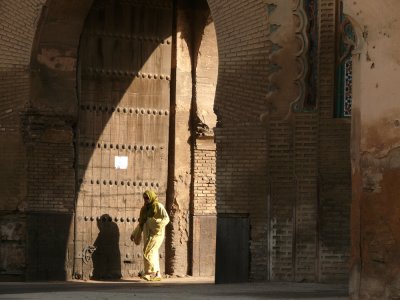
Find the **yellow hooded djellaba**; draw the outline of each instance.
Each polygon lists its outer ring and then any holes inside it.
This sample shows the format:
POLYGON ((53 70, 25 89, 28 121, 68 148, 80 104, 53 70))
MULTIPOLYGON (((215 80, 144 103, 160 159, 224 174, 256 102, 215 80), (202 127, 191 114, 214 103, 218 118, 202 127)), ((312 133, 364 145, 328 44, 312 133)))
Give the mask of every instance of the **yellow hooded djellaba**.
POLYGON ((158 200, 156 193, 153 191, 146 190, 143 194, 143 196, 145 203, 141 209, 139 220, 139 226, 143 233, 143 238, 144 244, 143 248, 144 268, 142 278, 146 280, 160 280, 161 278, 159 259, 159 249, 165 237, 165 226, 170 222, 169 217, 163 205, 158 200))

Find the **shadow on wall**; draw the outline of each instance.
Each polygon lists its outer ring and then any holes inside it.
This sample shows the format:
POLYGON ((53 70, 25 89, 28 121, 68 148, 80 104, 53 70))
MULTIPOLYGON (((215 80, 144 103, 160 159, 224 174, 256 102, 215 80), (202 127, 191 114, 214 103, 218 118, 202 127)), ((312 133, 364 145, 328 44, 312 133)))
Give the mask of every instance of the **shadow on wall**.
POLYGON ((118 226, 113 221, 109 214, 103 214, 97 222, 97 226, 99 231, 98 235, 94 243, 95 250, 92 256, 93 264, 93 279, 121 279, 121 265, 119 244, 120 236, 118 226))
POLYGON ((26 280, 65 280, 67 277, 65 266, 66 253, 68 253, 67 246, 70 225, 73 221, 72 214, 29 213, 27 217, 27 246, 26 253, 28 253, 26 261, 27 263, 26 280))

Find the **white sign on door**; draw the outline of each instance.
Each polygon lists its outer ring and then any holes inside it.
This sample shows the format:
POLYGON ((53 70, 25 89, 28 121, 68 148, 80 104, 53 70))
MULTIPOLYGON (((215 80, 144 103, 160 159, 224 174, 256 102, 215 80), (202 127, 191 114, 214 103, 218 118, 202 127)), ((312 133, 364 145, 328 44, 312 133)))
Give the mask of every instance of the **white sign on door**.
POLYGON ((127 169, 128 167, 128 157, 126 156, 115 156, 115 168, 118 169, 127 169))

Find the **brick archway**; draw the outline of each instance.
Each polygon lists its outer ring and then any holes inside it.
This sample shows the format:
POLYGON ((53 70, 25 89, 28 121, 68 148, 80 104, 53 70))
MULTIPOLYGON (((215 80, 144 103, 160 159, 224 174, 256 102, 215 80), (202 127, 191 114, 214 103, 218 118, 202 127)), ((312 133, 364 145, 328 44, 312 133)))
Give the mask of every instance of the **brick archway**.
MULTIPOLYGON (((94 1, 85 1, 78 4, 65 1, 49 1, 43 6, 42 15, 39 23, 35 42, 32 50, 31 67, 33 71, 31 77, 31 91, 33 91, 30 106, 27 112, 27 135, 32 141, 33 154, 28 161, 37 168, 30 170, 29 179, 33 187, 37 178, 35 174, 44 173, 47 168, 49 176, 42 179, 47 181, 40 190, 31 188, 31 207, 38 206, 38 211, 46 200, 41 191, 51 194, 56 194, 55 190, 72 191, 63 197, 59 197, 60 201, 57 206, 47 205, 39 215, 32 216, 27 227, 35 225, 41 229, 45 224, 55 227, 55 231, 61 236, 57 248, 50 251, 58 253, 58 257, 65 260, 67 277, 71 276, 73 266, 71 257, 63 257, 62 248, 69 248, 68 252, 79 256, 79 252, 75 249, 70 225, 74 214, 75 198, 73 191, 79 189, 79 184, 75 186, 76 165, 74 149, 74 144, 78 142, 75 135, 78 110, 78 96, 77 89, 80 90, 79 72, 77 73, 79 42, 86 17, 94 1), (63 171, 69 174, 50 179, 60 166, 57 162, 59 158, 57 153, 61 153, 68 166, 63 165, 63 171), (66 216, 61 223, 56 217, 51 220, 51 215, 57 216, 61 211, 66 216), (45 152, 49 159, 48 163, 40 163, 40 158, 45 152), (40 128, 39 134, 33 130, 38 123, 45 124, 45 128, 40 128)), ((31 252, 28 256, 32 271, 30 277, 35 278, 34 270, 42 259, 31 252)), ((186 273, 192 267, 178 264, 171 271, 186 273)), ((45 278, 63 278, 60 273, 50 270, 45 278)), ((176 223, 179 223, 186 211, 177 211, 176 223)), ((28 244, 34 244, 39 241, 38 237, 28 240, 28 244)), ((53 235, 49 235, 43 242, 51 241, 57 238, 53 235)), ((61 269, 62 261, 57 261, 54 268, 61 269)), ((179 237, 175 237, 176 241, 172 237, 172 243, 179 243, 179 237)), ((179 256, 174 245, 174 257, 179 256)), ((184 247, 183 252, 188 252, 189 245, 184 247)), ((179 232, 181 225, 176 225, 179 232)), ((188 46, 192 43, 187 39, 188 46)), ((190 166, 185 167, 190 170, 190 166)))

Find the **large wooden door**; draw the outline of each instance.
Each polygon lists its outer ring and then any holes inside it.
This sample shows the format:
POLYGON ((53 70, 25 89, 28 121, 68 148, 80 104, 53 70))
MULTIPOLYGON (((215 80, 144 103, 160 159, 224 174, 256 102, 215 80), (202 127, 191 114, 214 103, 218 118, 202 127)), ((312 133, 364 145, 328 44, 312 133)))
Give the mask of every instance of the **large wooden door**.
POLYGON ((130 235, 137 223, 144 189, 152 189, 156 191, 161 202, 165 203, 167 180, 167 171, 170 88, 172 14, 172 0, 96 0, 86 21, 82 36, 79 57, 80 88, 79 120, 77 129, 78 183, 78 191, 76 211, 75 256, 74 269, 75 277, 104 279, 135 276, 142 268, 142 245, 136 247, 130 240, 130 235))

